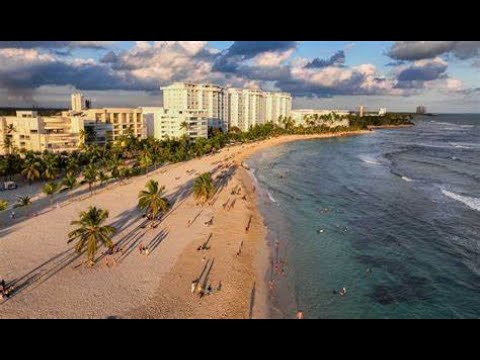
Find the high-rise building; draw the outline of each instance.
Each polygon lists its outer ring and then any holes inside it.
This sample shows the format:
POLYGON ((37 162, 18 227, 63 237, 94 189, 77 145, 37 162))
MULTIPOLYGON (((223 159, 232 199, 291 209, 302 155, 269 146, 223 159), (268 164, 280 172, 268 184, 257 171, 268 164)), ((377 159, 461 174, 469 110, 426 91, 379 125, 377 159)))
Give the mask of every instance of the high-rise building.
POLYGON ((426 112, 426 107, 424 106, 418 106, 416 109, 416 113, 419 114, 425 114, 426 112))
POLYGON ((266 101, 265 108, 266 113, 265 117, 266 121, 271 121, 277 124, 279 123, 279 118, 289 116, 292 108, 292 98, 290 94, 281 92, 265 92, 266 101))
POLYGON ((362 117, 364 116, 364 107, 362 104, 359 109, 359 116, 362 117))
POLYGON ((71 110, 75 112, 79 112, 83 111, 87 109, 90 102, 85 98, 83 94, 79 93, 73 93, 71 96, 71 110))
POLYGON ((379 116, 383 116, 386 115, 387 111, 387 109, 385 108, 380 108, 378 114, 379 116))
POLYGON ((205 112, 209 119, 220 120, 223 124, 224 129, 228 130, 227 109, 224 88, 220 86, 212 84, 201 84, 181 82, 177 82, 168 86, 162 87, 163 93, 163 104, 165 109, 178 110, 201 111, 205 112))
POLYGON ((246 131, 252 126, 270 121, 278 122, 280 116, 288 116, 291 109, 292 99, 290 94, 277 92, 265 92, 259 89, 250 89, 224 88, 217 85, 188 83, 178 82, 161 88, 163 90, 164 108, 177 110, 200 111, 206 112, 210 123, 217 121, 221 122, 225 131, 234 126, 246 131))

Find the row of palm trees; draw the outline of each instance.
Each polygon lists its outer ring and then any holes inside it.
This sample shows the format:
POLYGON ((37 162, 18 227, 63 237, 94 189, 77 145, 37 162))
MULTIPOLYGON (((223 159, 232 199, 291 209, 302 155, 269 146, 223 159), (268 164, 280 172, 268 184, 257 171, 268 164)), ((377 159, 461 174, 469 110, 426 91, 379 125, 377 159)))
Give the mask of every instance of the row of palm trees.
MULTIPOLYGON (((202 138, 192 141, 186 136, 176 139, 159 140, 154 138, 140 139, 131 131, 117 141, 100 146, 91 143, 92 134, 87 133, 83 135, 88 141, 84 140, 78 150, 68 153, 22 151, 15 148, 11 140, 14 128, 8 128, 4 138, 5 155, 0 157, 0 178, 11 179, 15 176, 21 176, 31 184, 36 181, 47 181, 43 192, 53 198, 54 194, 61 190, 73 190, 78 185, 87 183, 92 194, 97 183, 103 184, 110 180, 123 180, 144 173, 163 164, 183 161, 215 152, 228 144, 249 142, 289 134, 313 134, 362 129, 371 124, 396 124, 409 123, 408 116, 393 114, 381 117, 360 117, 349 114, 350 128, 341 127, 333 128, 323 125, 323 120, 338 120, 339 115, 331 114, 310 119, 303 125, 295 126, 295 122, 289 117, 280 118, 278 123, 269 122, 251 127, 249 131, 244 132, 233 126, 227 134, 215 129, 211 129, 209 138, 202 138), (58 187, 52 183, 59 183, 58 187)), ((181 126, 188 127, 188 122, 181 126)))
MULTIPOLYGON (((95 262, 95 257, 99 244, 111 249, 114 245, 112 239, 112 235, 118 230, 113 226, 105 224, 109 215, 109 211, 92 206, 85 211, 80 212, 79 219, 71 222, 71 225, 77 227, 68 234, 67 244, 76 241, 74 248, 76 252, 80 253, 85 250, 88 265, 93 266, 95 262)), ((147 218, 150 222, 151 228, 154 228, 154 224, 171 209, 171 205, 168 199, 164 196, 165 192, 165 186, 159 186, 158 182, 152 179, 147 182, 144 190, 140 191, 138 195, 138 208, 144 211, 147 218)), ((210 173, 205 173, 198 176, 195 180, 193 186, 193 191, 195 198, 201 200, 205 203, 213 196, 215 191, 213 181, 210 173)))

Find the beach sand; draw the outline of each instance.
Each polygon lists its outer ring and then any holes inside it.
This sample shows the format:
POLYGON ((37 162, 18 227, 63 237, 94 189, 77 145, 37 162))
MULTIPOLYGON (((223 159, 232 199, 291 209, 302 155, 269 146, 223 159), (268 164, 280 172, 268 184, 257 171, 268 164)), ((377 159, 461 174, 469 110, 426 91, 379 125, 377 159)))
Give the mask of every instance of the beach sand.
POLYGON ((0 276, 15 287, 14 294, 7 300, 0 300, 0 318, 268 318, 268 304, 265 277, 269 264, 269 251, 266 241, 266 229, 256 204, 256 196, 250 174, 240 165, 244 160, 260 149, 291 141, 358 134, 363 132, 314 135, 290 135, 253 143, 228 147, 213 155, 165 166, 151 173, 133 178, 127 182, 112 184, 98 191, 92 196, 83 196, 60 207, 51 207, 44 213, 10 224, 8 219, 3 219, 0 225, 0 276), (71 245, 67 245, 67 233, 72 229, 70 222, 78 217, 78 213, 92 204, 110 211, 109 222, 119 230, 113 240, 122 251, 112 255, 101 256, 93 268, 84 267, 85 258, 74 253, 71 245), (173 208, 155 230, 145 225, 141 213, 136 207, 138 193, 151 178, 166 186, 166 194, 174 203, 173 208), (210 204, 199 205, 191 194, 193 180, 197 175, 207 171, 211 172, 218 185, 218 190, 210 204), (221 281, 221 289, 201 298, 191 293, 191 283, 202 274, 200 284, 217 289, 221 281), (198 246, 206 242, 210 235, 209 250, 197 251, 198 246), (150 254, 141 254, 138 249, 141 244, 149 248, 150 254), (232 196, 231 192, 234 187, 241 188, 240 194, 232 196), (244 230, 252 217, 249 231, 244 230), (243 242, 241 254, 237 255, 238 249, 243 242), (212 225, 207 224, 213 218, 212 225))

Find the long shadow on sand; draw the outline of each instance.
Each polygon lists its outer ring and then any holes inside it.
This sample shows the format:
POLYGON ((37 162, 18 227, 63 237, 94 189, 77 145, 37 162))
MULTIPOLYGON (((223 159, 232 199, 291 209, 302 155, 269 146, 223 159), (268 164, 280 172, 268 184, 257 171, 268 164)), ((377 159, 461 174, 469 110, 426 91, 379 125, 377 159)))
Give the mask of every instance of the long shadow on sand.
POLYGON ((37 287, 71 264, 80 257, 83 253, 76 253, 73 248, 70 248, 54 256, 40 265, 36 267, 21 277, 7 283, 7 287, 13 286, 14 290, 11 296, 1 303, 8 301, 34 285, 37 287))

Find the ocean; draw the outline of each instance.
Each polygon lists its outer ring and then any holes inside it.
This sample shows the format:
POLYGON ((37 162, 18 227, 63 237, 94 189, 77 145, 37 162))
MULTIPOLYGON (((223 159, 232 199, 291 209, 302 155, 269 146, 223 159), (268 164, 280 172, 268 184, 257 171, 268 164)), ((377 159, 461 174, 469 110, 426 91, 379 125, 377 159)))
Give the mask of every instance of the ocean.
POLYGON ((370 134, 339 138, 291 142, 255 153, 247 162, 259 188, 257 201, 268 228, 268 239, 272 260, 271 268, 266 276, 270 287, 271 317, 276 318, 294 318, 298 310, 304 311, 305 318, 480 318, 480 115, 458 115, 416 117, 414 127, 376 130, 370 134), (347 292, 343 297, 337 293, 344 286, 347 292))

